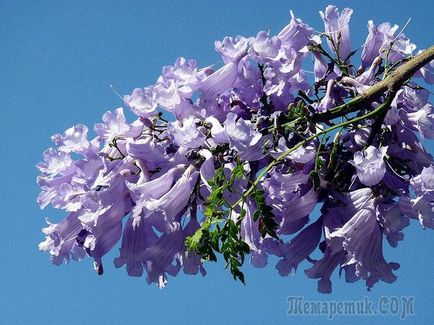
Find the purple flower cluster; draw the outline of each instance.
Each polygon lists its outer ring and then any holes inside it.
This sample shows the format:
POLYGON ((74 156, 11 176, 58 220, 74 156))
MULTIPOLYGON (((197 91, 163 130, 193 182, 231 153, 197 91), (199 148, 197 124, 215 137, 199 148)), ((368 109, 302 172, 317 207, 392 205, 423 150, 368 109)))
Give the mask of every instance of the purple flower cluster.
MULTIPOLYGON (((281 276, 288 276, 305 259, 312 265, 305 271, 309 278, 318 279, 319 292, 331 292, 331 275, 335 269, 344 270, 347 283, 363 279, 369 288, 379 281, 393 282, 398 264, 385 261, 383 254, 383 237, 394 248, 403 237, 402 231, 412 219, 418 220, 423 227, 434 228, 434 160, 424 148, 421 139, 434 138, 434 114, 427 90, 409 81, 395 90, 384 114, 369 115, 388 101, 388 93, 378 96, 358 109, 338 116, 336 108, 343 107, 386 77, 414 55, 415 47, 396 25, 368 23, 368 35, 361 51, 361 65, 355 66, 356 53, 352 51, 349 26, 352 10, 329 6, 321 14, 326 32, 319 34, 292 13, 290 22, 276 35, 261 30, 255 37, 226 37, 214 44, 223 61, 222 67, 198 67, 196 61, 180 58, 171 66, 166 66, 154 85, 135 89, 124 100, 126 106, 139 117, 133 122, 127 123, 122 107, 104 114, 101 122, 94 126, 96 137, 89 139, 87 126, 77 125, 51 137, 55 145, 44 152, 37 181, 42 191, 37 200, 42 209, 49 205, 67 212, 66 218, 43 229, 46 239, 38 245, 41 251, 49 251, 53 263, 57 265, 91 256, 98 274, 103 274, 103 257, 120 241, 120 253, 113 263, 117 268, 125 266, 129 276, 146 276, 148 282, 164 288, 168 275, 205 273, 201 251, 189 250, 185 241, 200 234, 200 246, 211 238, 212 229, 223 230, 226 223, 235 225, 239 241, 247 243, 253 266, 266 267, 270 255, 278 260, 275 266, 281 276), (260 214, 264 206, 271 215, 274 226, 267 228, 267 219, 260 214), (320 217, 311 222, 310 215, 318 203, 322 205, 320 217), (217 185, 216 172, 221 170, 225 181, 217 185), (217 206, 210 203, 217 197, 223 203, 217 206), (217 193, 217 187, 226 183, 225 191, 217 193), (309 257, 315 252, 322 255, 318 260, 309 257), (209 217, 218 212, 220 218, 209 217)), ((433 61, 414 74, 429 83, 434 83, 434 66, 433 61)), ((223 250, 225 236, 212 246, 215 251, 223 250)))

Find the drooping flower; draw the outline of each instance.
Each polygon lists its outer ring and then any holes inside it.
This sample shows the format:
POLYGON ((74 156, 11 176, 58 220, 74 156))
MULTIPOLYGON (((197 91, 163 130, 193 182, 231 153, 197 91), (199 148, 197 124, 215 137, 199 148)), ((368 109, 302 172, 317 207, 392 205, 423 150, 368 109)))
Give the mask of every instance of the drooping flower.
POLYGON ((249 44, 250 39, 241 36, 237 36, 235 39, 231 37, 226 37, 221 41, 215 41, 215 47, 216 51, 221 54, 225 64, 232 62, 239 62, 242 57, 246 55, 249 44))
POLYGON ((314 279, 318 279, 318 291, 322 293, 331 293, 332 289, 332 284, 330 279, 333 272, 339 264, 340 264, 344 257, 344 251, 338 253, 332 254, 328 247, 325 251, 324 256, 320 260, 314 261, 313 266, 305 271, 306 275, 310 278, 314 279))
POLYGON ((168 126, 168 131, 173 140, 175 144, 189 149, 196 148, 200 146, 204 143, 205 139, 205 135, 200 128, 196 125, 199 120, 192 116, 191 116, 181 121, 170 122, 168 126))
POLYGON ((145 252, 158 238, 152 229, 149 223, 145 222, 139 222, 137 226, 133 226, 133 219, 130 218, 124 228, 122 239, 122 244, 120 250, 120 256, 114 259, 114 263, 117 268, 122 267, 125 263, 128 275, 138 277, 142 276, 144 268, 143 263, 143 255, 145 252))
POLYGON ((51 256, 51 260, 54 264, 58 265, 69 262, 70 258, 77 260, 79 260, 85 256, 84 249, 77 243, 76 238, 82 229, 82 226, 77 216, 77 213, 72 213, 58 224, 52 224, 48 222, 48 227, 44 228, 43 231, 46 236, 45 240, 39 244, 39 249, 42 251, 49 251, 51 256))
MULTIPOLYGON (((420 69, 420 74, 423 78, 428 84, 434 84, 434 60, 432 60, 426 65, 420 69)), ((419 54, 423 51, 419 51, 418 55, 419 54)))
POLYGON ((434 138, 434 114, 432 105, 427 104, 419 109, 419 110, 411 112, 406 112, 400 115, 404 117, 403 123, 407 126, 418 130, 421 135, 425 138, 432 139, 434 138))
POLYGON ((296 232, 302 228, 307 222, 307 218, 314 208, 317 203, 318 193, 312 186, 308 174, 301 170, 288 174, 282 174, 277 171, 273 171, 270 178, 264 181, 264 188, 267 192, 267 199, 274 212, 275 218, 279 225, 278 232, 282 234, 291 234, 296 232))
POLYGON ((336 106, 336 102, 335 95, 333 92, 335 81, 331 79, 331 80, 328 81, 327 86, 327 90, 325 95, 315 108, 316 112, 320 113, 324 113, 328 110, 333 108, 336 106))
POLYGON ((180 96, 186 99, 191 98, 195 90, 197 89, 200 77, 200 74, 197 70, 197 64, 195 60, 187 60, 183 57, 179 57, 175 62, 174 66, 165 66, 163 69, 162 78, 165 80, 174 80, 177 86, 178 92, 180 96))
POLYGON ((227 137, 229 138, 230 145, 238 151, 243 159, 252 160, 258 160, 263 157, 262 148, 264 141, 263 136, 258 131, 254 130, 252 123, 241 118, 237 119, 237 114, 229 113, 226 120, 224 124, 227 137))
POLYGON ((321 218, 315 222, 310 225, 304 229, 295 237, 291 241, 287 243, 281 248, 282 252, 281 254, 283 258, 277 263, 276 268, 281 276, 286 276, 291 273, 291 270, 296 270, 298 265, 312 253, 316 248, 321 238, 322 222, 321 218))
POLYGON ((328 5, 324 12, 320 11, 320 15, 324 22, 325 30, 328 37, 327 42, 330 49, 333 52, 343 61, 347 60, 351 52, 350 34, 349 27, 349 22, 352 16, 353 10, 348 8, 344 8, 341 13, 338 12, 338 8, 334 6, 328 5))
POLYGON ((255 39, 251 41, 251 49, 259 56, 264 59, 269 59, 273 60, 278 59, 279 52, 281 44, 281 39, 276 36, 270 37, 268 32, 262 31, 257 34, 255 39))
POLYGON ((163 288, 167 283, 167 274, 174 276, 178 273, 181 267, 179 260, 174 266, 173 261, 182 249, 185 238, 179 224, 177 222, 174 226, 173 230, 167 232, 163 234, 149 246, 147 250, 143 254, 141 258, 145 269, 147 273, 147 277, 146 279, 148 283, 156 283, 158 287, 163 288))
POLYGON ((239 60, 228 63, 202 80, 199 87, 203 95, 201 97, 201 105, 206 106, 213 104, 216 99, 230 89, 234 84, 237 78, 238 74, 238 68, 239 60))
POLYGON ((291 18, 290 23, 281 30, 277 36, 279 37, 282 43, 282 47, 287 48, 291 48, 297 51, 301 50, 302 48, 306 46, 311 38, 313 33, 313 29, 309 26, 307 24, 303 23, 301 19, 295 17, 293 11, 290 11, 291 18))
POLYGON ((44 162, 38 163, 36 166, 41 172, 47 175, 54 176, 61 174, 68 174, 68 170, 69 171, 74 169, 73 165, 73 161, 69 153, 64 152, 56 150, 52 148, 48 148, 43 154, 44 162))
POLYGON ((190 196, 198 177, 198 173, 192 165, 186 169, 182 175, 168 191, 162 195, 155 198, 151 196, 142 196, 136 203, 136 213, 143 213, 143 219, 150 219, 154 227, 161 231, 171 228, 175 219, 174 219, 180 212, 184 211, 187 206, 190 196))
POLYGON ((127 122, 122 108, 117 108, 114 113, 109 111, 104 114, 102 119, 104 123, 95 124, 94 130, 98 136, 109 141, 117 137, 125 138, 126 137, 137 137, 141 132, 144 126, 139 124, 135 125, 128 124, 127 122))
MULTIPOLYGON (((241 223, 241 235, 243 239, 249 246, 252 253, 251 261, 253 266, 258 267, 266 267, 268 260, 268 256, 265 249, 262 247, 264 240, 267 241, 267 239, 261 237, 258 227, 258 222, 254 222, 254 218, 253 215, 256 207, 253 202, 249 202, 247 206, 246 214, 241 223)), ((235 219, 236 219, 240 216, 236 216, 235 219)))
POLYGON ((378 184, 383 178, 385 174, 386 170, 386 166, 384 160, 387 151, 387 147, 382 147, 379 149, 371 145, 364 150, 363 151, 359 151, 354 154, 354 159, 350 162, 356 167, 357 175, 361 183, 367 186, 372 186, 378 184))
POLYGON ((159 177, 155 177, 153 180, 145 179, 136 183, 127 183, 127 187, 128 187, 130 191, 130 195, 135 204, 133 211, 133 225, 139 224, 143 217, 142 212, 144 206, 146 202, 153 200, 158 200, 170 190, 176 178, 178 178, 185 165, 177 165, 169 170, 164 174, 159 177))
POLYGON ((380 56, 389 62, 395 62, 410 54, 415 50, 416 46, 410 42, 410 40, 401 32, 397 33, 399 26, 388 23, 382 23, 377 27, 373 21, 368 21, 368 29, 369 33, 362 50, 362 61, 361 70, 363 71, 372 64, 377 56, 380 56))
POLYGON ((156 98, 156 94, 153 87, 137 88, 134 89, 131 95, 124 96, 124 101, 130 108, 133 112, 139 116, 144 117, 153 116, 156 112, 157 106, 158 106, 156 98))
MULTIPOLYGON (((362 48, 361 65, 356 65, 357 52, 351 52, 349 25, 353 10, 329 6, 321 14, 326 32, 318 35, 291 12, 291 21, 278 34, 262 31, 253 37, 227 37, 215 42, 215 49, 223 61, 223 65, 199 67, 196 60, 179 57, 174 64, 165 66, 153 85, 135 89, 124 98, 124 104, 138 117, 130 124, 121 108, 106 112, 94 128, 96 136, 91 138, 87 126, 78 124, 52 137, 53 147, 44 152, 42 162, 36 165, 41 174, 36 180, 42 191, 37 200, 42 209, 49 205, 67 212, 66 218, 43 229, 46 238, 38 247, 50 253, 52 262, 57 265, 87 256, 93 258, 97 274, 102 274, 107 254, 121 241, 119 256, 114 260, 115 268, 126 266, 127 275, 138 277, 144 275, 148 282, 164 287, 170 277, 180 273, 205 275, 204 261, 221 252, 234 276, 243 279, 238 270, 244 259, 256 267, 268 266, 271 256, 277 257, 276 269, 283 277, 295 272, 304 260, 312 264, 305 272, 309 278, 318 279, 318 291, 328 293, 332 290, 331 276, 336 269, 345 273, 346 282, 365 281, 369 290, 378 281, 393 282, 398 264, 386 261, 382 247, 386 241, 394 248, 404 237, 404 230, 413 218, 426 228, 434 228, 434 159, 427 151, 422 140, 434 138, 433 114, 428 91, 411 81, 366 101, 370 89, 411 58, 415 47, 396 25, 368 23, 368 36, 362 48), (386 98, 392 102, 386 111, 375 111, 386 98), (310 53, 313 57, 313 78, 308 70, 310 53), (317 206, 321 204, 320 217, 312 218, 317 206), (320 45, 325 38, 329 50, 320 45)), ((429 83, 433 81, 432 60, 413 75, 429 83)))
POLYGON ((82 153, 89 148, 90 144, 87 138, 88 129, 86 125, 78 124, 66 130, 63 135, 57 134, 53 135, 51 139, 56 145, 60 151, 68 153, 73 152, 78 153, 82 153))

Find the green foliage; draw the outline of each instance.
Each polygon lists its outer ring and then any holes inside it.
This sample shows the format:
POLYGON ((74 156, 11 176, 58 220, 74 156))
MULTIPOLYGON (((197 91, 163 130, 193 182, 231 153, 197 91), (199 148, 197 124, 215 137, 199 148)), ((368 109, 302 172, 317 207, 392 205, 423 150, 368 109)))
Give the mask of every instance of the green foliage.
POLYGON ((210 261, 217 261, 216 252, 222 255, 226 263, 225 267, 229 269, 234 278, 239 280, 245 285, 245 280, 244 275, 240 269, 244 261, 245 257, 250 251, 248 244, 242 239, 240 234, 241 228, 241 222, 246 213, 244 209, 241 210, 238 220, 234 221, 231 217, 233 210, 224 198, 225 191, 232 191, 236 179, 240 179, 244 177, 244 168, 242 164, 238 162, 228 180, 225 174, 224 165, 221 165, 215 172, 213 179, 208 181, 211 186, 211 192, 206 201, 204 214, 206 219, 200 228, 193 235, 186 238, 186 245, 189 251, 195 251, 202 259, 210 261))
MULTIPOLYGON (((223 148, 217 152, 216 163, 220 166, 216 169, 213 179, 207 181, 211 187, 210 194, 205 202, 204 221, 199 229, 191 236, 186 238, 186 244, 188 251, 195 251, 203 260, 217 261, 217 253, 222 255, 226 262, 226 267, 230 269, 232 276, 244 283, 244 276, 240 269, 245 259, 245 255, 249 253, 249 245, 241 238, 241 223, 246 213, 244 209, 247 200, 253 200, 256 204, 256 209, 252 218, 258 223, 258 228, 263 238, 267 235, 279 239, 276 230, 278 226, 274 219, 272 208, 266 204, 265 193, 258 188, 259 182, 273 167, 282 162, 285 157, 299 147, 309 143, 322 135, 322 140, 319 142, 315 162, 315 169, 310 175, 315 188, 319 188, 321 176, 319 174, 327 162, 321 155, 326 148, 327 139, 323 136, 333 131, 350 126, 368 118, 375 117, 389 106, 390 102, 386 102, 362 116, 358 116, 334 125, 310 135, 298 134, 296 128, 306 121, 304 117, 299 116, 295 118, 294 128, 292 132, 296 133, 300 139, 299 143, 273 160, 265 167, 256 174, 256 178, 252 181, 251 176, 245 174, 243 164, 236 158, 230 177, 224 172, 230 170, 224 168, 228 162, 223 163, 220 154, 227 149, 223 148), (226 191, 238 193, 240 197, 235 204, 229 204, 225 198, 226 191), (239 178, 248 181, 251 185, 245 190, 240 190, 235 183, 239 178), (234 215, 238 217, 234 220, 234 215)), ((334 139, 337 147, 339 138, 334 139)), ((304 105, 300 104, 300 111, 304 105)), ((287 125, 280 125, 284 128, 287 125)))
POLYGON ((253 219, 256 223, 257 220, 259 225, 259 230, 262 237, 265 237, 267 234, 277 239, 279 239, 276 233, 276 229, 278 228, 278 224, 274 221, 274 215, 270 206, 266 204, 264 196, 264 190, 257 190, 250 195, 254 200, 256 204, 256 211, 254 212, 253 219))
POLYGON ((309 174, 309 176, 313 184, 315 190, 319 189, 320 188, 320 184, 321 182, 320 177, 318 171, 314 170, 312 170, 309 174))

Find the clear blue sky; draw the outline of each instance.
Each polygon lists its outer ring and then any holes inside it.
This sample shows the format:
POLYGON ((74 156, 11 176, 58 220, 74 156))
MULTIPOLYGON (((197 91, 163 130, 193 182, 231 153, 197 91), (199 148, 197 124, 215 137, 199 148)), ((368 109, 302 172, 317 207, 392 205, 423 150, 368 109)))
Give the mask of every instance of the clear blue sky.
MULTIPOLYGON (((412 324, 432 323, 434 300, 434 232, 422 229, 414 222, 405 232, 406 239, 397 248, 386 250, 387 258, 401 263, 397 282, 391 285, 380 283, 369 293, 362 282, 351 285, 335 277, 333 295, 321 295, 316 292, 316 282, 305 278, 303 264, 294 277, 281 278, 272 265, 266 269, 245 268, 248 283, 246 287, 234 282, 220 264, 207 266, 208 275, 204 278, 181 275, 169 281, 168 287, 163 290, 147 285, 145 278, 129 278, 125 271, 106 266, 104 276, 98 277, 92 269, 90 259, 57 267, 50 264, 48 254, 39 253, 37 245, 43 238, 41 231, 46 215, 55 220, 63 216, 54 210, 40 211, 36 203, 38 188, 34 181, 38 171, 33 166, 40 160, 43 150, 50 146, 50 136, 77 123, 93 124, 99 122, 103 113, 122 104, 109 88, 111 83, 124 95, 134 88, 154 83, 163 65, 172 64, 177 57, 196 58, 202 67, 219 61, 213 47, 214 41, 228 35, 256 35, 257 31, 270 29, 275 34, 289 22, 289 10, 293 9, 298 16, 318 30, 322 30, 322 23, 318 14, 330 1, 274 1, 268 6, 265 1, 33 1, 0 0, 0 96, 2 103, 0 119, 1 197, 2 260, 0 264, 0 324, 7 324, 234 324, 261 324, 310 323, 326 321, 324 317, 291 317, 287 315, 286 297, 293 295, 315 300, 360 300, 366 295, 375 302, 380 295, 415 296, 416 316, 408 320, 412 324)), ((433 20, 434 5, 432 1, 400 1, 334 1, 341 8, 346 5, 354 8, 351 32, 354 46, 362 44, 366 34, 366 25, 368 18, 380 22, 386 20, 403 25, 409 17, 414 18, 405 33, 422 49, 434 43, 433 20)), ((390 317, 352 317, 336 319, 333 323, 396 323, 398 319, 390 317)), ((434 151, 434 143, 428 143, 429 148, 434 151)))

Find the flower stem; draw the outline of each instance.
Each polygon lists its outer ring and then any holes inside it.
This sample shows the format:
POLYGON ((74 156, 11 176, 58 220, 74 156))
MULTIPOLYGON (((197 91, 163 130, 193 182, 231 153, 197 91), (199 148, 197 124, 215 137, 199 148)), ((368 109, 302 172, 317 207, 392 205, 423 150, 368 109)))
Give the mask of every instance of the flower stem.
POLYGON ((356 117, 350 120, 334 125, 327 129, 322 130, 300 142, 279 156, 273 161, 261 170, 254 182, 252 184, 243 194, 237 201, 237 202, 230 207, 233 209, 246 199, 255 189, 261 180, 270 170, 291 153, 300 147, 308 143, 318 137, 325 134, 337 129, 346 127, 347 126, 356 123, 365 119, 374 117, 387 110, 395 95, 394 91, 390 96, 388 96, 384 102, 376 108, 362 116, 356 117))
POLYGON ((323 121, 329 121, 334 118, 339 117, 358 110, 367 104, 368 104, 379 97, 387 91, 393 92, 398 90, 420 69, 434 59, 434 46, 431 47, 401 65, 392 72, 384 79, 371 87, 359 96, 350 101, 339 106, 325 113, 314 115, 314 120, 318 122, 323 121))

